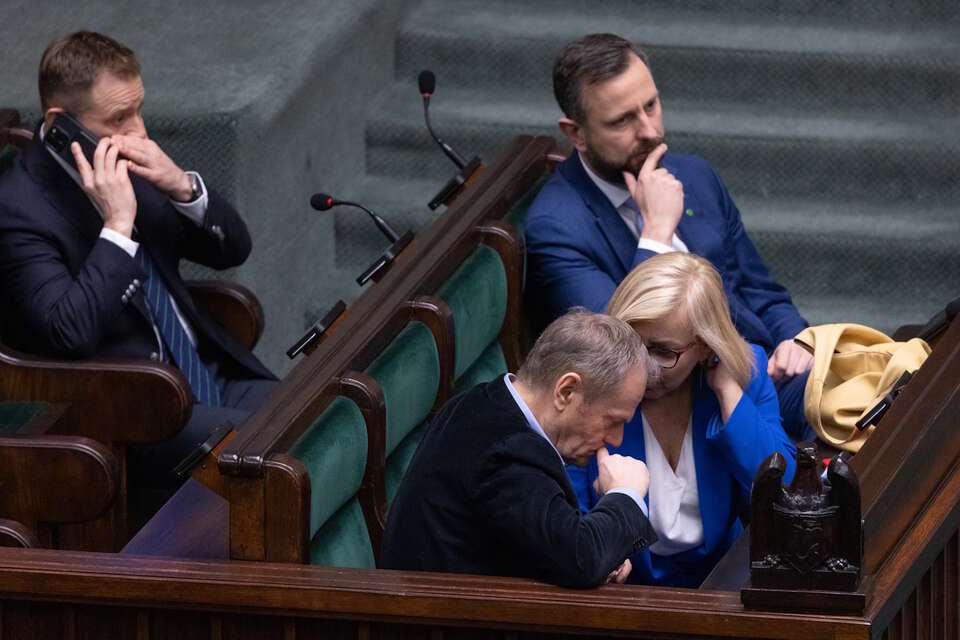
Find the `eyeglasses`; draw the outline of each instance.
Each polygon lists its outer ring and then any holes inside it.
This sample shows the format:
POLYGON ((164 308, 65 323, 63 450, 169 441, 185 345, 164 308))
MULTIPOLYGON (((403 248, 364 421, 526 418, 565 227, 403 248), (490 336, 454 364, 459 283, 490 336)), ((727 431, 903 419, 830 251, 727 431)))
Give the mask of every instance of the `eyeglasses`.
POLYGON ((670 369, 676 366, 681 356, 698 343, 696 340, 679 350, 674 350, 655 344, 647 346, 648 354, 664 369, 670 369))

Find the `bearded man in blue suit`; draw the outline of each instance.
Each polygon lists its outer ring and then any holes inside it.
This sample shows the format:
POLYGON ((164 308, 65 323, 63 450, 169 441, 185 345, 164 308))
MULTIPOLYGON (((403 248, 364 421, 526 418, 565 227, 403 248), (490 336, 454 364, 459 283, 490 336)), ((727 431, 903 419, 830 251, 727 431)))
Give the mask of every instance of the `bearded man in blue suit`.
POLYGON ((745 339, 762 347, 769 356, 768 372, 777 387, 785 429, 796 439, 809 439, 813 434, 803 415, 803 393, 813 358, 792 340, 808 324, 791 301, 788 291, 772 277, 742 225, 740 214, 720 178, 704 158, 667 152, 659 94, 643 51, 614 34, 591 34, 568 44, 556 59, 553 74, 555 98, 564 114, 557 125, 575 149, 546 183, 531 206, 526 222, 529 309, 540 327, 575 305, 602 312, 616 287, 633 268, 655 254, 683 250, 706 258, 720 271, 734 324, 745 339))

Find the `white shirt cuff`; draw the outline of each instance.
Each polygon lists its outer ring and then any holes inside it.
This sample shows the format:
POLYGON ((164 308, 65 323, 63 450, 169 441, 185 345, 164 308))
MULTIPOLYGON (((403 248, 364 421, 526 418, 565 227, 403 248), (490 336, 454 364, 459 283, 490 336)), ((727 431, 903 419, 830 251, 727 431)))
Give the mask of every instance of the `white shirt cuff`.
POLYGON ((660 254, 668 253, 676 251, 676 248, 670 245, 667 245, 657 241, 641 237, 638 242, 638 249, 645 249, 660 254))
POLYGON ((612 493, 620 493, 628 496, 636 503, 643 513, 645 517, 649 517, 647 506, 642 496, 632 488, 626 487, 618 487, 608 490, 605 495, 608 495, 612 493))
POLYGON ((199 227, 203 227, 205 217, 208 205, 208 193, 204 183, 200 175, 192 170, 185 172, 190 175, 195 176, 200 187, 201 194, 198 198, 190 202, 180 202, 170 199, 173 206, 184 216, 199 227))
POLYGON ((117 245, 133 258, 136 254, 139 247, 139 243, 111 229, 104 227, 98 236, 117 245))

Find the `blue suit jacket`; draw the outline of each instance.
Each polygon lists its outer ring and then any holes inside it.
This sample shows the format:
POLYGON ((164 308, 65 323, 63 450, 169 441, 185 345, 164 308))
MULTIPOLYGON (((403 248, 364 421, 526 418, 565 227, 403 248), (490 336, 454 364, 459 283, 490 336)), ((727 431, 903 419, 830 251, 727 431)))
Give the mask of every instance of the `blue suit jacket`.
MULTIPOLYGON (((750 490, 755 473, 762 461, 773 452, 780 452, 787 460, 785 483, 792 479, 795 465, 795 446, 781 428, 777 394, 766 371, 767 361, 762 349, 753 345, 757 369, 728 423, 723 424, 716 396, 699 372, 695 372, 695 391, 692 419, 692 440, 704 541, 698 546, 671 556, 656 556, 646 549, 633 555, 630 583, 697 587, 742 532, 739 514, 749 503, 750 490)), ((568 465, 567 469, 582 509, 588 510, 599 499, 592 487, 597 475, 597 465, 594 457, 587 468, 568 465)), ((646 460, 641 414, 642 402, 632 420, 625 427, 621 447, 610 448, 611 452, 646 460)))
MULTIPOLYGON (((535 327, 540 329, 571 307, 580 306, 599 312, 604 310, 615 288, 634 267, 655 254, 651 251, 637 248, 637 241, 610 202, 585 172, 575 151, 557 169, 532 203, 526 221, 526 239, 528 254, 528 305, 535 327)), ((677 234, 692 252, 709 260, 721 274, 733 321, 742 335, 750 342, 761 345, 768 353, 783 340, 791 339, 807 325, 792 302, 787 290, 773 279, 743 227, 740 215, 722 182, 706 161, 696 156, 667 153, 660 163, 683 183, 685 214, 678 225, 677 234)))
MULTIPOLYGON (((50 156, 37 136, 12 167, 0 176, 0 324, 4 341, 24 351, 73 358, 109 356, 147 358, 159 348, 142 292, 129 298, 123 295, 133 280, 146 278, 138 262, 117 245, 99 237, 103 221, 83 191, 50 156)), ((252 247, 244 221, 228 203, 211 191, 203 229, 190 222, 174 210, 167 197, 137 175, 131 177, 137 201, 136 225, 139 242, 149 250, 155 266, 181 311, 197 334, 201 356, 218 363, 225 378, 273 378, 271 372, 194 303, 177 269, 181 257, 218 269, 242 264, 252 247)))

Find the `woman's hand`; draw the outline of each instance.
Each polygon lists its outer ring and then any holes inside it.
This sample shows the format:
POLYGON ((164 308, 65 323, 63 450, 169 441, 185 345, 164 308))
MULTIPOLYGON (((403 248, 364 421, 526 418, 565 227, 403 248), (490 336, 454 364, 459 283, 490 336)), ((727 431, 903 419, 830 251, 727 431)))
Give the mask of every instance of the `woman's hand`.
POLYGON ((715 355, 711 355, 707 360, 706 378, 709 385, 717 397, 721 410, 722 419, 725 424, 729 419, 743 395, 742 389, 725 364, 719 361, 715 355))

